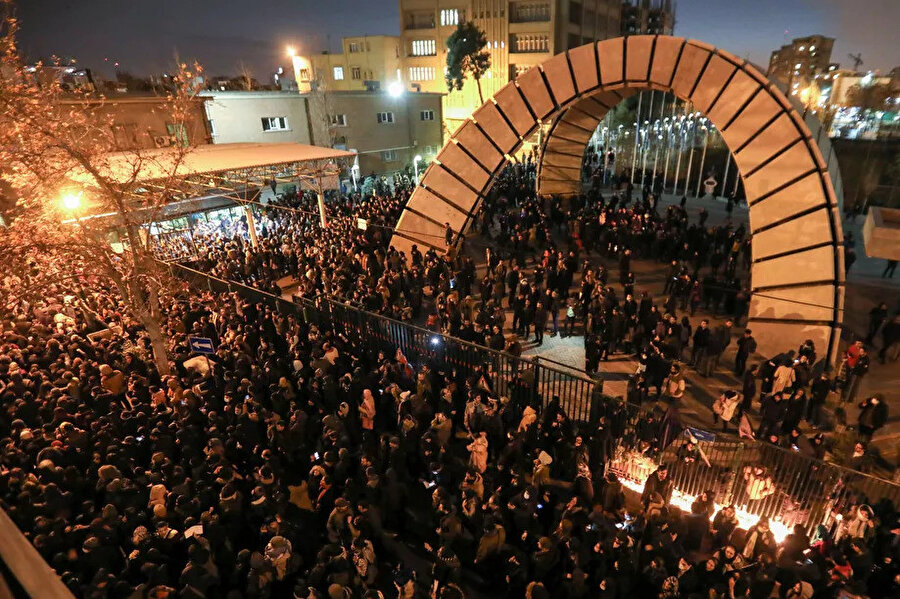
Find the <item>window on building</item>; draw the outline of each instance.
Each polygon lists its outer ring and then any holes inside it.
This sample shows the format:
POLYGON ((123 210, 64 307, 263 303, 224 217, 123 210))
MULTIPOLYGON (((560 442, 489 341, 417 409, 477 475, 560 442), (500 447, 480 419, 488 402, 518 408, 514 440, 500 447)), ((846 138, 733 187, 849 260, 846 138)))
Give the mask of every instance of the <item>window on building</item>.
POLYGON ((343 127, 347 125, 346 116, 345 114, 335 114, 331 116, 331 122, 332 126, 336 126, 343 127))
POLYGON ((435 71, 434 67, 409 67, 409 81, 432 81, 435 77, 435 71))
POLYGON ((214 120, 209 118, 208 123, 210 135, 213 137, 217 137, 217 133, 214 120))
POLYGON ((381 157, 382 161, 387 162, 393 162, 397 161, 397 154, 396 150, 387 150, 381 152, 381 157))
POLYGON ((394 112, 378 112, 377 115, 377 123, 382 124, 390 124, 394 123, 394 112))
POLYGON ((424 110, 420 112, 420 119, 423 121, 435 121, 435 115, 433 110, 424 110))
POLYGON ((361 68, 359 67, 351 67, 351 78, 354 80, 360 80, 361 78, 361 68))
POLYGON ((413 40, 411 47, 413 56, 432 56, 436 55, 436 44, 435 40, 427 40, 413 40))
POLYGON ((189 143, 189 139, 187 129, 183 123, 168 123, 166 126, 169 137, 172 141, 173 144, 177 144, 183 147, 187 147, 189 143))
POLYGON ((361 52, 361 47, 359 43, 357 42, 352 42, 350 43, 349 44, 349 52, 352 53, 357 53, 361 52))
POLYGON ((288 122, 286 117, 280 116, 282 117, 262 117, 262 127, 264 132, 281 131, 285 131, 289 129, 288 122))
POLYGON ((344 79, 344 75, 343 68, 342 66, 336 66, 334 67, 333 68, 333 76, 334 80, 338 81, 344 79))
POLYGON ((301 81, 306 82, 310 81, 310 77, 309 70, 306 68, 301 68, 299 72, 300 72, 300 75, 301 81))
POLYGON ((458 25, 460 18, 458 9, 445 9, 441 10, 440 17, 440 21, 442 26, 453 26, 458 25))

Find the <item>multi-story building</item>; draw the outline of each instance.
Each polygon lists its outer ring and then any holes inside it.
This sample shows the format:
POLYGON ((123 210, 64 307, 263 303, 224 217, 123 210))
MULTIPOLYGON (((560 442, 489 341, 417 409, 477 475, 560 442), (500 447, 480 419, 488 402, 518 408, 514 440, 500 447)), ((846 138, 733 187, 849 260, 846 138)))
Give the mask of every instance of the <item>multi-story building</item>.
POLYGON ((675 15, 671 0, 625 0, 622 5, 621 28, 622 35, 652 34, 665 35, 671 35, 674 30, 675 15))
POLYGON ((620 32, 621 0, 399 0, 401 25, 400 48, 403 80, 408 89, 444 93, 444 122, 449 133, 456 129, 481 103, 475 81, 467 81, 462 90, 447 92, 445 73, 447 53, 446 41, 460 23, 471 20, 486 34, 491 54, 491 68, 481 81, 482 98, 487 99, 517 75, 558 53, 593 41, 618 36, 620 32))
MULTIPOLYGON (((390 82, 397 81, 400 67, 400 51, 398 36, 377 35, 342 38, 342 52, 338 54, 324 53, 307 56, 310 69, 306 74, 309 81, 313 81, 331 91, 355 91, 385 89, 390 82)), ((304 91, 302 67, 297 80, 301 90, 304 91)))
POLYGON ((830 68, 833 72, 831 57, 834 39, 820 35, 814 35, 801 38, 794 38, 790 44, 785 45, 771 53, 767 75, 770 79, 782 83, 793 95, 797 95, 813 81, 817 75, 828 73, 830 68))
POLYGON ((383 91, 330 91, 320 89, 305 93, 278 91, 210 91, 202 93, 213 143, 275 143, 294 142, 358 151, 360 174, 396 172, 411 164, 416 155, 422 156, 421 168, 437 154, 443 143, 441 121, 441 93, 406 93, 396 96, 383 91))

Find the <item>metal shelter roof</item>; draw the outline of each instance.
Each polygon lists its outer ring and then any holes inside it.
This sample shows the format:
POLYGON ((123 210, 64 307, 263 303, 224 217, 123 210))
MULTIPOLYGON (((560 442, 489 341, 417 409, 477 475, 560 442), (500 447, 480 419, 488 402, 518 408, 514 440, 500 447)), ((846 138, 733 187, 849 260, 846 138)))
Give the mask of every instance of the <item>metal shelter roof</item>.
MULTIPOLYGON (((166 180, 174 177, 186 180, 203 178, 204 175, 214 175, 226 173, 239 173, 241 179, 250 180, 267 178, 327 176, 336 174, 339 163, 353 159, 355 153, 330 148, 294 143, 236 143, 232 144, 213 144, 198 146, 183 152, 178 148, 169 147, 146 150, 115 152, 108 154, 96 165, 99 174, 124 184, 131 182, 140 184, 166 180)), ((77 169, 68 176, 74 182, 90 186, 96 184, 94 177, 81 169, 77 169)))

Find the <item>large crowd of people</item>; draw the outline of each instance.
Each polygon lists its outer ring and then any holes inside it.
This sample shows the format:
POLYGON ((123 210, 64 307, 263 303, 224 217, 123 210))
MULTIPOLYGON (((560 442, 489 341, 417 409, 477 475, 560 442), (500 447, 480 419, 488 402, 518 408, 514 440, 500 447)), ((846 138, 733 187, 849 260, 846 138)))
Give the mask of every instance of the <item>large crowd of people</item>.
MULTIPOLYGON (((749 239, 743 226, 692 224, 684 206, 657 207, 651 190, 554 202, 533 197, 534 163, 526 160, 507 169, 485 202, 468 249, 448 256, 433 249, 402 256, 387 244, 409 189, 329 202, 330 228, 319 228, 315 202, 307 195, 287 194, 255 208, 255 246, 245 217, 160 242, 161 256, 184 258, 201 271, 280 294, 279 280, 292 276, 296 295, 333 298, 497 349, 520 352, 527 339, 542 344, 545 333, 583 336, 589 372, 615 353, 634 354, 639 364, 626 398, 642 412, 595 391, 586 422, 574 421, 560 398, 545 395, 525 367, 502 386, 491 361, 468 368, 404 352, 370 331, 284 313, 236 294, 181 293, 163 310, 172 372, 160 375, 147 338, 112 288, 76 277, 36 300, 17 296, 14 276, 3 279, 0 312, 0 503, 75 595, 94 598, 181 597, 368 599, 384 597, 683 598, 899 596, 900 516, 889 502, 846 489, 819 522, 802 521, 782 540, 765 517, 742 529, 734 510, 770 496, 777 483, 761 468, 747 467, 739 481, 741 506, 727 504, 716 489, 696 489, 690 508, 673 502, 674 480, 702 462, 692 442, 681 444, 671 465, 672 412, 685 392, 684 371, 693 367, 700 376, 726 366, 742 378, 743 388, 726 392, 711 406, 717 420, 738 424, 741 434, 816 457, 824 455, 822 437, 804 438, 800 425, 823 425, 822 398, 837 387, 853 402, 869 363, 863 342, 851 347, 835 379, 814 369, 819 357, 810 341, 787 355, 752 365, 756 342, 746 329, 735 342, 732 331, 746 315, 749 239), (609 467, 628 443, 654 469, 637 495, 609 467), (636 286, 632 259, 659 260, 667 271, 662 302, 636 286), (209 337, 217 350, 207 360, 191 354, 189 335, 209 337), (719 326, 689 319, 697 309, 724 316, 719 326), (480 275, 470 246, 488 242, 480 275), (760 397, 759 424, 753 431, 746 417, 760 397), (730 344, 737 346, 734 364, 719 363, 730 344), (671 404, 665 416, 651 399, 655 394, 671 404)), ((879 396, 865 396, 859 418, 860 444, 853 447, 853 467, 865 468, 865 444, 888 416, 879 396)))
MULTIPOLYGON (((635 434, 620 402, 597 402, 589 423, 573 423, 559 402, 532 390, 500 396, 489 366, 462 372, 440 362, 416 361, 358 331, 312 324, 234 295, 195 295, 173 300, 166 313, 172 373, 161 377, 150 355, 145 334, 126 318, 114 292, 88 281, 82 290, 48 289, 43 300, 32 303, 6 292, 0 349, 0 394, 4 410, 0 475, 3 508, 78 597, 287 597, 322 598, 507 596, 512 597, 769 597, 775 589, 784 597, 834 597, 845 591, 891 598, 900 590, 898 514, 884 501, 871 506, 856 496, 810 538, 802 526, 778 543, 764 518, 746 531, 738 530, 732 506, 716 507, 715 496, 700 494, 688 514, 670 504, 674 485, 664 464, 647 479, 640 497, 626 495, 624 486, 606 468, 615 438, 635 434), (185 340, 191 334, 214 338, 217 349, 209 362, 192 356, 185 340), (122 336, 92 335, 100 321, 122 325, 122 336)), ((641 419, 640 434, 661 439, 664 420, 641 419)))

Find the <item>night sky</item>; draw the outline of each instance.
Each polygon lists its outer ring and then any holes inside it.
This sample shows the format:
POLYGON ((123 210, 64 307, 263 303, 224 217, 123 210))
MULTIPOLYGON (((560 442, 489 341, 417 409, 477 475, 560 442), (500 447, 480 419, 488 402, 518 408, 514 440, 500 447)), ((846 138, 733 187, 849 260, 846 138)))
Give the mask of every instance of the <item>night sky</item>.
MULTIPOLYGON (((75 57, 79 64, 112 76, 114 62, 119 61, 121 69, 140 75, 170 71, 176 55, 182 60, 198 60, 209 75, 236 75, 242 64, 262 81, 278 66, 289 66, 284 47, 291 45, 302 52, 339 51, 341 36, 399 33, 398 1, 390 0, 18 0, 18 15, 22 23, 21 46, 28 59, 34 60, 50 56, 75 57)), ((900 64, 900 50, 895 31, 900 19, 900 0, 677 0, 675 35, 703 40, 766 67, 770 52, 788 39, 818 33, 837 38, 831 60, 851 67, 847 54, 861 52, 865 62, 861 68, 887 71, 900 64)))

